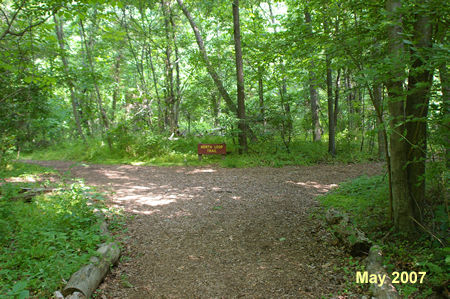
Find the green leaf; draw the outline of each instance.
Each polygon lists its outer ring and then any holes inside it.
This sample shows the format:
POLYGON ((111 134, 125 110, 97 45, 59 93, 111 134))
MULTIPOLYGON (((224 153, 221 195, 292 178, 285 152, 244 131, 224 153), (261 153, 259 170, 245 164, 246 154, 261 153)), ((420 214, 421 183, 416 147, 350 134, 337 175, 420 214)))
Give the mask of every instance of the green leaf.
POLYGON ((20 291, 23 291, 27 286, 27 282, 23 281, 21 281, 17 282, 14 286, 13 285, 12 292, 16 294, 20 291))
POLYGON ((33 81, 33 77, 29 76, 28 76, 23 79, 25 83, 31 83, 33 81))
POLYGON ((31 297, 30 296, 30 294, 28 290, 24 290, 20 292, 18 296, 19 299, 23 299, 31 297))

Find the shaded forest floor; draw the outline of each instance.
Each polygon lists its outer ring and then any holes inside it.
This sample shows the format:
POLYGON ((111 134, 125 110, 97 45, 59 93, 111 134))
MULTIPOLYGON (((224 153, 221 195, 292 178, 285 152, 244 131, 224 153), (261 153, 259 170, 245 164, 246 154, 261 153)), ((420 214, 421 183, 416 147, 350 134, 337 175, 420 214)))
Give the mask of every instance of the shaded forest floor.
POLYGON ((342 268, 345 262, 345 255, 340 248, 333 246, 333 238, 322 224, 311 216, 312 209, 318 206, 315 196, 326 193, 340 182, 365 174, 370 175, 379 174, 383 166, 379 163, 303 166, 299 167, 230 169, 213 167, 153 167, 122 165, 89 165, 78 163, 58 161, 25 161, 53 168, 62 172, 70 171, 70 176, 84 179, 86 184, 96 186, 107 194, 108 205, 122 208, 128 216, 125 230, 118 237, 123 243, 123 259, 102 284, 97 294, 101 298, 229 298, 233 297, 258 298, 317 298, 331 294, 335 295, 342 294, 346 281, 342 268))

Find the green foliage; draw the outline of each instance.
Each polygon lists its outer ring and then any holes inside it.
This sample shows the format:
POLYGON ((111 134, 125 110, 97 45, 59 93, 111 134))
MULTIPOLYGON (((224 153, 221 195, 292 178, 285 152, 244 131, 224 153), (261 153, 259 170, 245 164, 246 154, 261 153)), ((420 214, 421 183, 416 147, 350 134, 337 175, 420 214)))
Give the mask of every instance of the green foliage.
MULTIPOLYGON (((319 198, 324 207, 334 207, 349 213, 357 226, 367 233, 370 239, 376 242, 382 242, 383 249, 388 272, 399 271, 423 271, 427 272, 424 284, 401 284, 395 285, 405 297, 425 298, 433 293, 440 293, 450 278, 450 248, 445 246, 450 240, 446 234, 448 230, 448 214, 444 205, 440 203, 442 199, 436 200, 436 204, 430 207, 426 214, 425 223, 430 223, 429 227, 434 227, 433 235, 425 231, 417 241, 406 240, 403 235, 391 234, 388 212, 388 188, 385 176, 362 177, 340 184, 338 188, 319 198)), ((431 188, 427 193, 430 194, 431 188)))
MULTIPOLYGON (((3 183, 0 188, 0 297, 7 296, 18 298, 26 298, 30 296, 38 298, 49 298, 53 292, 63 285, 63 279, 67 280, 72 274, 94 254, 98 244, 105 240, 100 236, 98 220, 93 210, 100 204, 88 205, 87 200, 92 197, 89 188, 80 183, 62 186, 62 190, 51 195, 44 195, 36 196, 30 204, 19 200, 10 200, 17 194, 19 189, 24 184, 3 183)), ((39 170, 37 166, 15 164, 10 170, 1 173, 2 178, 21 175, 36 174, 39 170)), ((40 173, 49 171, 45 168, 41 168, 40 173)))
POLYGON ((130 131, 124 130, 120 132, 111 133, 113 148, 109 148, 106 142, 99 140, 91 140, 86 143, 78 142, 69 142, 41 150, 34 151, 33 153, 22 155, 23 158, 50 160, 58 159, 65 160, 86 161, 98 163, 124 163, 154 165, 190 165, 219 164, 225 167, 249 167, 262 166, 281 167, 289 165, 308 165, 321 162, 329 163, 340 162, 355 162, 368 160, 370 154, 356 150, 358 144, 349 144, 339 150, 340 154, 336 160, 327 153, 327 144, 292 139, 288 153, 281 139, 270 137, 262 138, 257 142, 250 144, 248 155, 237 155, 237 147, 231 137, 213 136, 197 137, 193 136, 185 137, 179 137, 175 140, 169 140, 168 135, 150 134, 142 135, 126 133, 130 131), (197 144, 202 143, 223 143, 227 143, 227 155, 225 159, 217 155, 204 155, 202 162, 198 162, 197 151, 197 144))
POLYGON ((14 139, 16 139, 12 136, 0 134, 0 171, 5 167, 11 159, 15 149, 14 143, 14 139))
POLYGON ((385 176, 375 176, 371 177, 363 176, 356 179, 340 184, 338 189, 332 191, 326 195, 319 198, 322 204, 327 207, 335 207, 348 212, 353 216, 356 223, 365 231, 373 232, 375 238, 382 236, 375 234, 382 233, 377 229, 387 226, 389 221, 388 208, 388 190, 385 176))

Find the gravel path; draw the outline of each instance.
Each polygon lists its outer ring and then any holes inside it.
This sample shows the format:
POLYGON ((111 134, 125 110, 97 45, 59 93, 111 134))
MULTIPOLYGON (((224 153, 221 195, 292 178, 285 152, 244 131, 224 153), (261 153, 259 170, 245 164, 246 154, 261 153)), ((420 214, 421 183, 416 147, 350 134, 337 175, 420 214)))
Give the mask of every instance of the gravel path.
POLYGON ((56 161, 32 161, 64 172, 70 169, 71 177, 84 178, 87 185, 97 186, 109 194, 108 205, 122 207, 130 217, 126 225, 127 230, 117 237, 123 240, 124 250, 122 261, 106 279, 97 292, 97 298, 319 298, 323 296, 341 294, 345 283, 341 269, 345 255, 340 248, 330 245, 332 238, 319 221, 311 217, 311 209, 318 206, 315 196, 325 193, 342 181, 364 174, 372 175, 381 172, 382 164, 321 165, 298 167, 227 169, 215 167, 152 167, 121 165, 83 165, 79 163, 56 161))

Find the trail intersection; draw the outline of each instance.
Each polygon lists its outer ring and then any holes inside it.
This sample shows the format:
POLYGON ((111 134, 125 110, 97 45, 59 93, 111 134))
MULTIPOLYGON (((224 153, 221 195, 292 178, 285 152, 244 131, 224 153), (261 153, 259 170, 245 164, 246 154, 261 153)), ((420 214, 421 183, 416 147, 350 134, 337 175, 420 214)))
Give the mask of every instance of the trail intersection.
POLYGON ((340 248, 330 245, 332 238, 320 221, 311 216, 312 211, 318 204, 315 197, 330 190, 340 182, 365 174, 372 175, 380 172, 381 164, 321 165, 296 167, 228 169, 213 167, 153 167, 122 165, 88 165, 79 163, 56 161, 34 162, 64 172, 69 170, 72 177, 83 178, 87 185, 97 186, 108 194, 108 205, 120 207, 129 215, 125 231, 117 237, 123 241, 124 255, 120 263, 100 286, 97 294, 101 298, 319 298, 325 295, 342 293, 345 283, 342 271, 345 255, 340 248))

